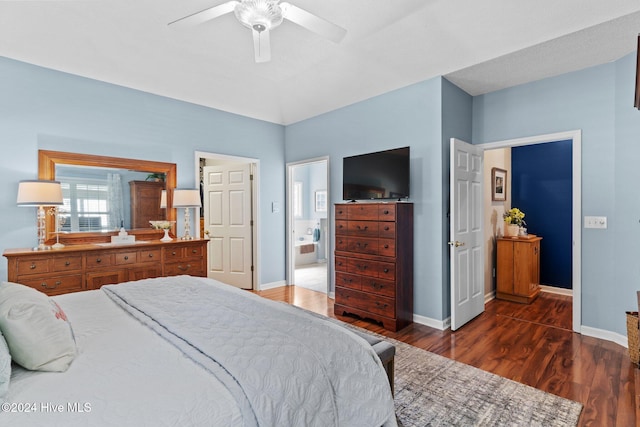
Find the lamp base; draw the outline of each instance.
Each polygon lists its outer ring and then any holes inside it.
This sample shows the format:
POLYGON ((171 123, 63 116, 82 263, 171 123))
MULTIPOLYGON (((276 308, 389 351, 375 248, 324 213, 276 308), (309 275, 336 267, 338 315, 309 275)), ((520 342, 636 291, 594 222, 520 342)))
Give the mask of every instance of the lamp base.
POLYGON ((182 240, 193 240, 194 238, 194 237, 189 235, 185 235, 180 238, 182 240))
POLYGON ((61 249, 65 247, 65 245, 61 243, 58 242, 51 246, 52 249, 61 249))
POLYGON ((51 250, 52 248, 52 247, 48 245, 41 244, 33 248, 33 251, 42 251, 51 250))

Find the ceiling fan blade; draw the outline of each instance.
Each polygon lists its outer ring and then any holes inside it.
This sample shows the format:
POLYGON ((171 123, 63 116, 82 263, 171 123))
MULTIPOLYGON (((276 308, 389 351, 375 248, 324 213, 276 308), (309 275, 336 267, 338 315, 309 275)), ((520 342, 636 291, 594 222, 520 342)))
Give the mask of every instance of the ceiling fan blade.
POLYGON ((266 62, 270 61, 271 57, 270 46, 270 35, 269 30, 264 30, 260 32, 254 29, 252 31, 253 35, 255 58, 256 63, 266 62))
POLYGON ((232 0, 222 4, 203 10, 173 21, 167 24, 176 27, 189 27, 201 24, 207 21, 212 20, 228 13, 233 12, 239 1, 232 0))
POLYGON ((278 5, 280 5, 284 18, 289 20, 315 33, 331 40, 337 43, 340 42, 345 35, 347 30, 339 26, 302 9, 287 2, 283 2, 278 5))

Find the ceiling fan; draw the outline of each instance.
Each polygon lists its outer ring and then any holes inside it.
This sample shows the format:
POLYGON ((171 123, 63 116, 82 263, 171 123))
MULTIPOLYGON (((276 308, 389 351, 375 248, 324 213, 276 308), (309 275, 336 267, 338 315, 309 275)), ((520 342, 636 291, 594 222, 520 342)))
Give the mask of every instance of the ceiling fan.
POLYGON ((270 44, 270 31, 278 26, 286 19, 337 43, 345 36, 346 30, 339 26, 287 2, 280 2, 280 0, 232 0, 173 21, 168 24, 177 27, 191 27, 212 20, 226 14, 233 12, 240 23, 252 30, 253 35, 255 58, 255 62, 266 62, 271 59, 270 44))

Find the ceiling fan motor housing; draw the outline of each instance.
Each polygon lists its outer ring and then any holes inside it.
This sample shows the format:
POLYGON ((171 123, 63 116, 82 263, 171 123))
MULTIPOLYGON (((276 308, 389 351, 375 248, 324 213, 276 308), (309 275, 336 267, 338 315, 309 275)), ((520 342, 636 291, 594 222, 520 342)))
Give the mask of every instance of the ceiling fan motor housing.
POLYGON ((282 9, 279 5, 279 0, 241 0, 234 9, 235 17, 245 26, 256 31, 261 32, 265 30, 270 30, 278 26, 282 23, 283 19, 282 9))

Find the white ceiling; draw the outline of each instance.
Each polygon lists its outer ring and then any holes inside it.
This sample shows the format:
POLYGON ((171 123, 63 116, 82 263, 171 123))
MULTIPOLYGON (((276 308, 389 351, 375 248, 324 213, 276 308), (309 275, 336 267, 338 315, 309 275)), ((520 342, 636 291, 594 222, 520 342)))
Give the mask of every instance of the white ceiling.
POLYGON ((181 17, 222 3, 227 0, 0 0, 0 55, 54 69, 280 124, 290 124, 402 87, 437 76, 443 75, 469 93, 475 95, 615 60, 635 50, 640 29, 640 1, 634 0, 288 0, 293 4, 346 28, 346 36, 338 45, 287 21, 271 32, 271 62, 255 64, 251 33, 230 14, 193 28, 178 30, 166 24, 181 17))

